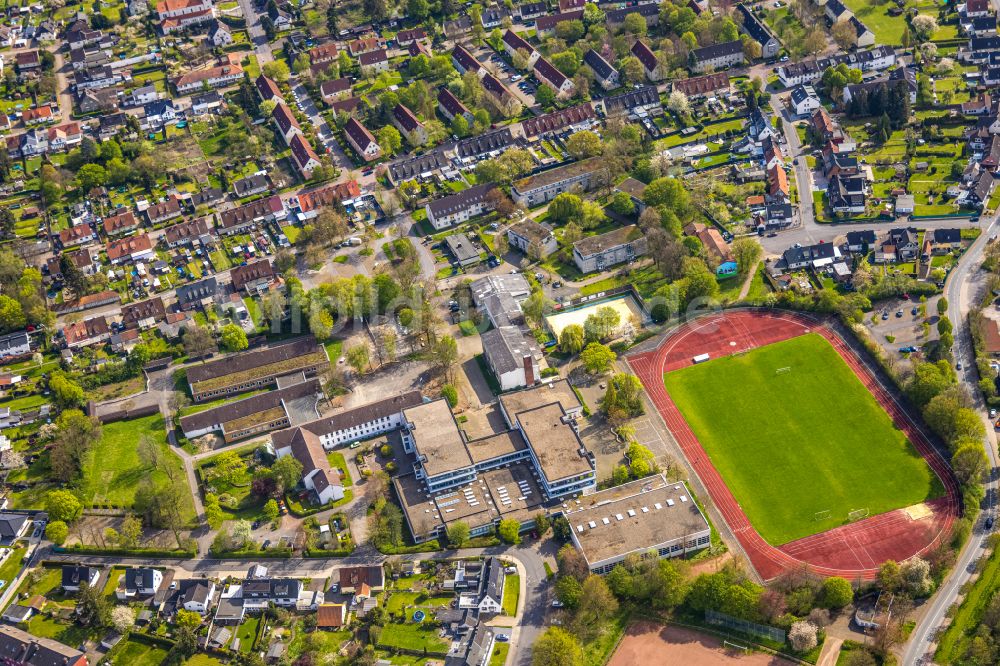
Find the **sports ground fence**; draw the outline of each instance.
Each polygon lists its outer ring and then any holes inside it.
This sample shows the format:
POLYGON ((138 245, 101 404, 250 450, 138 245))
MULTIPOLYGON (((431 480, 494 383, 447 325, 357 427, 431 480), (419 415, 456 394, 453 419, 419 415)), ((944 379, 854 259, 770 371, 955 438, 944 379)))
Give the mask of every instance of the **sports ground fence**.
POLYGON ((786 640, 786 634, 784 630, 767 625, 760 624, 741 619, 709 609, 705 609, 705 621, 712 625, 724 627, 748 635, 770 640, 782 645, 786 640))

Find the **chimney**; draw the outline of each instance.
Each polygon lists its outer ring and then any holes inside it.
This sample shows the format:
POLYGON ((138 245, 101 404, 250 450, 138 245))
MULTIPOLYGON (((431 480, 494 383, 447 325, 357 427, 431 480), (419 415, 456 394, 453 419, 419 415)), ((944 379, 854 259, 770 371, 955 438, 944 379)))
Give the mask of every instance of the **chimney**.
POLYGON ((523 362, 526 385, 530 386, 534 384, 536 380, 533 369, 533 358, 531 354, 525 354, 523 357, 523 362))

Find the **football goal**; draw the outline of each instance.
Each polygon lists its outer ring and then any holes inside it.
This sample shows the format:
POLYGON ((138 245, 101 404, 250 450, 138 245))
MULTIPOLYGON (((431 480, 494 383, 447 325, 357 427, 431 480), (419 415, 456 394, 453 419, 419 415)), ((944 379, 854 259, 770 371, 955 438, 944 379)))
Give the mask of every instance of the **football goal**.
POLYGON ((814 521, 818 522, 826 520, 830 518, 832 513, 829 509, 827 510, 823 510, 815 512, 814 517, 814 521))
POLYGON ((781 375, 790 373, 792 369, 790 365, 785 367, 778 368, 775 372, 775 375, 781 375))
POLYGON ((746 654, 750 654, 753 650, 747 646, 742 645, 731 641, 725 640, 723 646, 725 650, 737 650, 742 652, 746 654))
POLYGON ((851 523, 868 517, 870 512, 869 513, 869 508, 863 508, 850 511, 848 515, 848 519, 851 523))

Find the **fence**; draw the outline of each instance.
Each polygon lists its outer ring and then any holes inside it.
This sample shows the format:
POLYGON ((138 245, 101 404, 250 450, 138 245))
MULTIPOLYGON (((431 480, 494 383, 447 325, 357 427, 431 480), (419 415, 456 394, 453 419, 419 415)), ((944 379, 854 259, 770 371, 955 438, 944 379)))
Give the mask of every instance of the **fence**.
POLYGON ((722 613, 708 609, 705 610, 705 619, 708 624, 724 627, 748 635, 769 640, 779 644, 785 643, 786 637, 785 630, 744 620, 722 613))

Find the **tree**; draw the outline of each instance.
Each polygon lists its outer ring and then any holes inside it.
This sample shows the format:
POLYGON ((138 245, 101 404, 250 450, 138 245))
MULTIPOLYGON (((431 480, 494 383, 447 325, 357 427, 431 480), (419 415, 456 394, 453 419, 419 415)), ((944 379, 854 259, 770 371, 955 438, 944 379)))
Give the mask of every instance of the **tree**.
POLYGON ((278 519, 279 513, 279 508, 275 499, 271 497, 264 505, 262 509, 262 514, 265 519, 272 522, 278 519))
POLYGON ((201 615, 194 611, 190 611, 182 608, 177 610, 175 617, 175 623, 180 628, 195 631, 201 626, 203 619, 201 615))
POLYGON ((936 18, 927 14, 918 14, 911 19, 911 25, 914 33, 918 40, 923 41, 929 40, 933 34, 938 28, 938 23, 936 18))
POLYGON ((856 38, 856 33, 855 29, 850 22, 845 19, 834 24, 831 28, 831 34, 834 40, 840 48, 846 50, 854 45, 856 38))
POLYGON ((574 611, 578 607, 582 594, 582 586, 579 580, 572 576, 560 576, 556 582, 554 592, 557 599, 567 608, 574 611))
POLYGON ((551 201, 547 210, 549 218, 556 224, 567 223, 573 220, 578 220, 583 214, 583 201, 580 196, 572 193, 561 193, 551 201))
POLYGON ((600 627, 604 625, 610 617, 618 612, 618 603, 603 577, 592 573, 583 581, 581 598, 578 606, 576 619, 577 623, 585 626, 600 627))
POLYGON ((5 236, 11 236, 14 232, 16 221, 14 215, 7 206, 0 206, 0 231, 5 236))
POLYGON ((600 137, 592 131, 585 130, 573 134, 566 140, 565 145, 567 152, 576 159, 582 159, 602 154, 603 146, 600 137))
POLYGON ((947 298, 943 296, 938 299, 936 306, 936 310, 939 315, 945 315, 948 309, 949 305, 947 298))
POLYGON ((989 464, 983 446, 976 440, 971 440, 957 448, 952 458, 951 464, 954 472, 961 484, 966 485, 970 483, 980 483, 984 478, 989 468, 989 464))
POLYGON ((290 71, 288 66, 283 60, 274 60, 264 64, 262 68, 262 73, 269 78, 279 83, 284 83, 288 81, 290 77, 290 71))
POLYGON ((194 325, 186 328, 183 337, 183 344, 185 352, 190 358, 200 358, 215 352, 218 348, 210 330, 204 327, 198 325, 194 325))
MULTIPOLYGON (((49 380, 49 388, 57 404, 64 408, 79 406, 83 404, 85 396, 83 388, 67 376, 62 370, 51 372, 49 380)), ((0 295, 0 299, 4 298, 0 295)))
POLYGON ((788 635, 789 642, 797 652, 806 652, 816 647, 817 643, 817 627, 811 623, 806 621, 800 621, 792 624, 791 628, 788 635))
POLYGON ((59 546, 63 545, 68 537, 69 529, 66 522, 59 520, 54 520, 46 525, 45 535, 48 540, 59 546))
POLYGON ((82 515, 82 505, 78 498, 69 490, 64 490, 59 489, 50 491, 46 496, 45 503, 45 510, 51 520, 69 523, 74 521, 82 515))
POLYGON ((584 322, 584 329, 586 340, 595 341, 605 340, 614 336, 618 329, 620 323, 621 317, 617 310, 609 306, 602 306, 594 313, 588 316, 584 322))
POLYGON ((821 592, 823 605, 827 608, 834 610, 842 608, 848 605, 853 599, 853 589, 850 583, 846 579, 839 577, 830 577, 823 582, 821 592))
POLYGON ((17 300, 6 295, 0 295, 0 328, 9 331, 23 328, 27 320, 21 304, 17 300))
POLYGON ((90 449, 93 442, 100 438, 101 428, 98 421, 85 415, 77 409, 68 409, 63 411, 56 422, 58 436, 50 449, 49 460, 52 471, 56 478, 66 482, 74 481, 81 471, 83 461, 90 449))
POLYGON ((434 361, 444 374, 447 375, 456 362, 458 357, 457 343, 453 336, 445 335, 435 342, 432 350, 434 361))
POLYGON ((630 216, 634 214, 636 208, 631 196, 625 192, 616 192, 609 206, 612 211, 621 216, 630 216))
POLYGON ((931 591, 933 584, 930 574, 930 567, 927 561, 919 557, 913 557, 904 562, 900 567, 900 576, 903 585, 910 594, 915 597, 925 596, 931 591))
POLYGON ((682 184, 678 179, 666 177, 656 179, 647 185, 643 193, 643 200, 647 205, 657 207, 662 206, 675 211, 679 216, 682 211, 686 211, 689 204, 689 196, 682 184))
POLYGON ((608 381, 605 395, 602 401, 602 407, 611 421, 620 421, 638 416, 644 413, 644 408, 642 400, 642 385, 635 376, 625 373, 618 373, 608 381))
POLYGON ((556 94, 554 90, 547 84, 542 83, 536 90, 535 97, 537 103, 544 108, 551 106, 555 102, 556 94))
POLYGON ((339 209, 332 207, 324 207, 313 220, 310 241, 325 246, 342 238, 348 233, 349 227, 346 218, 339 209))
POLYGON ((595 342, 591 342, 580 352, 580 357, 584 367, 589 374, 598 375, 606 373, 611 367, 617 358, 615 352, 605 345, 595 342))
POLYGON ((758 262, 762 253, 761 247, 754 238, 744 237, 735 240, 732 244, 731 249, 737 263, 738 270, 741 275, 747 275, 758 262))
POLYGON ((536 530, 541 537, 548 531, 551 523, 549 517, 543 512, 537 512, 534 517, 536 530))
POLYGON ((683 117, 689 115, 691 111, 688 97, 680 90, 674 90, 668 97, 667 107, 676 114, 683 117))
POLYGON ((106 184, 108 179, 108 175, 104 167, 97 164, 85 164, 78 171, 76 177, 79 187, 85 192, 89 192, 92 188, 102 186, 106 184))
POLYGON ((532 648, 532 666, 576 666, 585 662, 582 648, 578 640, 572 634, 558 626, 550 626, 535 642, 532 648))
POLYGON ((108 598, 104 596, 103 591, 100 587, 93 587, 85 581, 80 587, 76 608, 76 620, 84 626, 95 628, 107 626, 110 622, 110 617, 111 610, 108 598))
POLYGON ((236 451, 229 450, 220 454, 215 458, 215 462, 211 469, 211 478, 219 480, 228 485, 237 485, 242 483, 247 472, 247 466, 245 462, 236 451))
POLYGON ((515 519, 502 519, 498 526, 498 536, 505 542, 509 544, 516 545, 521 542, 520 533, 520 522, 515 519))
POLYGON ((457 521, 448 526, 447 531, 447 536, 449 545, 456 549, 462 548, 468 541, 470 534, 470 528, 468 524, 462 521, 457 521))
POLYGON ((119 530, 119 545, 125 549, 133 549, 137 547, 142 536, 142 523, 138 516, 130 513, 123 521, 119 530))
MULTIPOLYGON (((623 29, 625 33, 641 37, 646 35, 648 28, 646 19, 639 13, 634 12, 626 15, 623 24, 623 29)), ((725 40, 724 37, 719 39, 725 40)))
POLYGON ((110 618, 111 626, 118 632, 123 634, 131 630, 135 625, 136 615, 134 610, 127 606, 117 606, 112 609, 110 618))
POLYGON ((232 352, 242 351, 247 349, 249 345, 247 335, 243 329, 235 324, 231 323, 222 328, 220 335, 222 347, 226 350, 232 352))
POLYGON ((643 64, 634 56, 629 56, 621 61, 621 72, 624 77, 626 82, 632 84, 637 84, 642 83, 645 79, 645 70, 643 64))
POLYGON ((560 350, 565 353, 574 354, 578 353, 583 349, 585 340, 584 337, 584 330, 582 326, 578 324, 569 324, 560 332, 559 341, 560 350))
POLYGON ((362 374, 370 365, 370 354, 368 345, 362 342, 349 348, 345 354, 347 362, 358 374, 362 374))
POLYGON ((390 125, 386 125, 377 131, 376 136, 377 141, 384 153, 392 155, 398 152, 402 146, 402 138, 398 130, 394 127, 390 125))
POLYGON ((880 566, 878 574, 878 580, 881 587, 888 592, 894 592, 898 590, 902 583, 900 568, 898 563, 892 560, 887 560, 880 566))
POLYGON ((279 458, 272 464, 271 470, 279 486, 278 491, 283 494, 286 491, 296 486, 301 478, 303 469, 302 463, 293 456, 287 455, 279 458))

